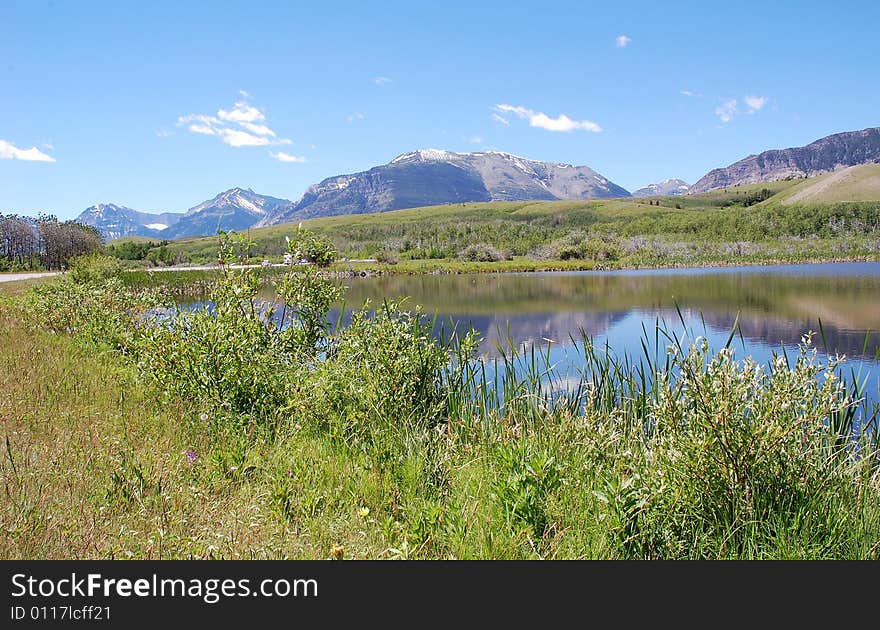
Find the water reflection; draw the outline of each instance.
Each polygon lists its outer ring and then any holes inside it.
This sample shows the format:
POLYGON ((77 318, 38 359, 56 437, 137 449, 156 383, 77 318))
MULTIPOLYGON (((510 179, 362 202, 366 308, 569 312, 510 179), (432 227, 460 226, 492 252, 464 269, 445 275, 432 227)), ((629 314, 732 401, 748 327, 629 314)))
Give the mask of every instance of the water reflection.
POLYGON ((347 280, 346 304, 353 309, 369 298, 374 303, 409 296, 409 304, 419 304, 443 321, 454 322, 460 327, 473 326, 485 338, 481 351, 491 354, 496 345, 539 343, 547 339, 564 346, 581 337, 581 331, 619 350, 640 349, 643 329, 652 330, 659 319, 671 330, 682 329, 681 318, 690 329, 725 341, 738 316, 741 339, 737 338, 742 352, 769 357, 771 349, 794 348, 808 329, 818 332, 821 319, 824 344, 817 334, 816 344, 832 353, 839 353, 875 364, 875 354, 880 346, 880 327, 880 263, 849 263, 843 264, 649 271, 478 275, 398 276, 347 280))
MULTIPOLYGON (((847 366, 866 380, 870 399, 880 398, 880 311, 880 263, 847 263, 795 266, 610 272, 473 275, 402 276, 346 279, 346 312, 360 308, 368 298, 375 307, 385 299, 406 299, 409 306, 421 305, 447 332, 472 327, 482 335, 481 354, 497 357, 499 348, 537 346, 549 352, 560 373, 576 376, 583 367, 576 345, 586 336, 620 356, 641 357, 645 350, 641 341, 647 337, 655 357, 665 351, 669 338, 687 343, 699 334, 707 338, 715 351, 725 345, 737 320, 738 329, 732 343, 738 359, 750 355, 758 362, 768 362, 776 352, 795 353, 805 331, 823 331, 815 336, 814 344, 822 353, 847 355, 847 366)), ((185 307, 198 308, 206 303, 190 303, 185 307)), ((340 313, 337 309, 330 317, 334 322, 340 313)))

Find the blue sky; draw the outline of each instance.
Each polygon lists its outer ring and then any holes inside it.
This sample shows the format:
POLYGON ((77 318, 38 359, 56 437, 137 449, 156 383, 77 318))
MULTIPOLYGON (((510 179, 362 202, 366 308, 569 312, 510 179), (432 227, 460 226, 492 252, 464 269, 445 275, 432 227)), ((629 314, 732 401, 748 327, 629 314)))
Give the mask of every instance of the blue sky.
POLYGON ((329 176, 366 169, 416 148, 441 148, 458 151, 501 150, 539 160, 586 164, 629 190, 673 176, 693 182, 711 169, 766 149, 801 145, 831 133, 880 126, 880 64, 876 47, 880 2, 859 2, 699 2, 467 2, 297 3, 4 1, 0 5, 0 212, 34 213, 43 209, 69 219, 96 202, 112 202, 147 211, 181 211, 236 185, 274 196, 297 199, 309 185, 329 176))

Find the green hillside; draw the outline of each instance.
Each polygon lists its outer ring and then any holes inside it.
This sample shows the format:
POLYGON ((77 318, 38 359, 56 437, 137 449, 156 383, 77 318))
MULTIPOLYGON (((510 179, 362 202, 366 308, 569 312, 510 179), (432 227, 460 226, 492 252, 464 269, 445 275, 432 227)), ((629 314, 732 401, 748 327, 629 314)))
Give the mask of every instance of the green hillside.
MULTIPOLYGON (((695 195, 582 201, 461 203, 367 214, 328 217, 302 221, 302 226, 333 242, 341 258, 378 259, 402 262, 463 259, 472 262, 487 252, 489 257, 523 260, 590 261, 608 266, 624 263, 649 265, 690 261, 750 259, 787 260, 831 258, 834 252, 843 257, 866 256, 876 251, 873 241, 880 218, 880 202, 848 200, 859 189, 861 197, 870 196, 872 174, 880 165, 869 165, 853 176, 826 183, 829 176, 742 186, 695 195), (844 250, 831 240, 848 237, 844 250)), ((214 261, 217 249, 216 236, 173 241, 165 246, 162 259, 201 263, 214 261)), ((255 256, 279 260, 286 250, 285 238, 298 228, 294 223, 249 230, 255 256)))
POLYGON ((782 197, 782 203, 788 205, 800 203, 818 203, 863 202, 880 200, 880 164, 870 163, 842 169, 831 173, 806 180, 788 189, 782 197))

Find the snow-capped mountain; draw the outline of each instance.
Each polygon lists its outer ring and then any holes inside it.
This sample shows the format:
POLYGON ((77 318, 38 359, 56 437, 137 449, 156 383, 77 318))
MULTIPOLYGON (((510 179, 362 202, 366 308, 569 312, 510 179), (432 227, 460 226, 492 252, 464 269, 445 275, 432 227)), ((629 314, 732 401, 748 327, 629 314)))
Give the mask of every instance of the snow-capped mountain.
POLYGON ((629 192, 587 167, 537 161, 501 152, 460 153, 436 149, 423 149, 398 155, 388 163, 362 172, 331 177, 309 188, 297 202, 287 206, 280 206, 277 211, 260 220, 259 225, 270 225, 320 216, 381 212, 390 210, 451 203, 494 201, 579 199, 627 197, 629 192))
POLYGON ((282 207, 291 205, 291 201, 258 194, 249 189, 233 188, 182 213, 168 213, 157 214, 142 212, 114 204, 98 204, 87 209, 76 218, 79 222, 97 227, 107 241, 126 236, 141 236, 168 240, 186 237, 215 235, 218 230, 242 230, 251 227, 282 207))
POLYGON ((150 214, 111 204, 99 204, 84 211, 77 220, 99 228, 106 240, 133 235, 170 239, 215 235, 218 230, 239 231, 252 227, 277 224, 311 217, 379 212, 397 209, 462 202, 579 199, 628 197, 628 192, 588 167, 538 161, 500 152, 459 153, 434 149, 427 149, 401 154, 388 163, 363 172, 332 177, 310 187, 297 202, 259 194, 250 189, 232 188, 181 213, 150 214))
POLYGON ((164 238, 177 238, 197 236, 213 235, 219 230, 244 230, 254 225, 282 207, 289 205, 291 201, 258 194, 250 189, 242 189, 236 187, 219 194, 215 197, 189 209, 181 218, 177 224, 167 230, 164 238))
POLYGON ((681 179, 667 179, 661 182, 648 185, 633 192, 632 197, 664 196, 687 194, 691 187, 681 179))
POLYGON ((101 233, 106 241, 127 236, 142 236, 160 238, 167 238, 163 233, 179 221, 183 214, 169 212, 158 214, 140 212, 124 206, 110 203, 106 204, 97 204, 88 208, 79 215, 77 222, 96 227, 101 233))

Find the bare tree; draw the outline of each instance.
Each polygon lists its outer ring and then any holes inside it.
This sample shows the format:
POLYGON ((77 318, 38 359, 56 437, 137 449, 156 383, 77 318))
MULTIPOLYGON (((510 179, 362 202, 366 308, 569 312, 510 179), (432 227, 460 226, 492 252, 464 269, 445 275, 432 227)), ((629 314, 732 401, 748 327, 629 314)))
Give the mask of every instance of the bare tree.
POLYGON ((11 214, 0 216, 0 269, 23 269, 41 267, 52 269, 64 269, 72 257, 98 250, 102 247, 101 235, 96 228, 71 221, 59 222, 56 216, 42 214, 36 219, 11 214))

